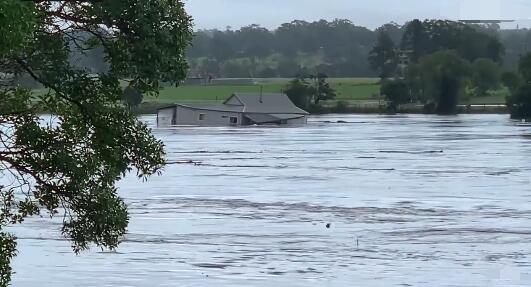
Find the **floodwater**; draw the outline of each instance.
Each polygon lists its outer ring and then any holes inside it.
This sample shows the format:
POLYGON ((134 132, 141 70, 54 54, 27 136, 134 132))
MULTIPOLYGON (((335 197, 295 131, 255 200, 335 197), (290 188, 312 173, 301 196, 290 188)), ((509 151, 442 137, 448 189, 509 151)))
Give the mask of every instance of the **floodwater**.
MULTIPOLYGON (((162 176, 152 178, 145 183, 129 178, 120 183, 121 194, 129 205, 131 218, 128 235, 116 253, 97 249, 75 256, 60 235, 60 222, 44 218, 31 220, 15 230, 19 238, 19 255, 14 262, 13 286, 354 286, 530 286, 531 275, 531 126, 509 120, 506 115, 465 115, 453 117, 352 115, 312 117, 306 127, 274 128, 186 128, 154 129, 154 133, 165 142, 169 164, 162 176)), ((153 125, 155 118, 147 115, 144 119, 153 125)))

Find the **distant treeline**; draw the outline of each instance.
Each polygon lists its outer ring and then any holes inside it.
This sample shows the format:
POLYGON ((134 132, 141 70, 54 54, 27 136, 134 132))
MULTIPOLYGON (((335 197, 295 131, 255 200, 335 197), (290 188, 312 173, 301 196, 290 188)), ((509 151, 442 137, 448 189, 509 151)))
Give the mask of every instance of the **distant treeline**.
POLYGON ((531 30, 526 29, 512 30, 500 30, 498 25, 466 25, 459 22, 436 20, 423 22, 414 20, 403 25, 392 23, 386 24, 375 30, 357 26, 348 20, 337 20, 331 21, 321 20, 316 22, 296 21, 284 24, 272 31, 256 25, 247 26, 237 30, 198 30, 188 52, 192 75, 196 76, 210 74, 216 77, 291 77, 301 73, 315 74, 324 73, 331 77, 370 77, 379 76, 380 71, 372 65, 368 59, 382 31, 389 37, 392 45, 397 50, 414 46, 422 48, 415 51, 426 52, 447 49, 457 50, 465 59, 489 58, 502 64, 505 70, 515 70, 520 56, 531 50, 531 30), (419 43, 412 43, 412 37, 416 32, 427 36, 418 38, 419 43), (422 32, 418 29, 430 29, 422 32))
MULTIPOLYGON (((228 28, 224 30, 198 30, 187 52, 190 68, 190 76, 246 78, 251 77, 294 77, 300 74, 325 74, 330 77, 374 77, 381 76, 383 63, 377 61, 387 61, 388 55, 380 59, 374 58, 374 49, 383 46, 388 51, 390 46, 394 52, 414 49, 414 58, 440 50, 455 50, 465 59, 472 61, 478 58, 489 58, 501 64, 506 71, 513 71, 517 69, 519 58, 531 50, 531 30, 527 29, 502 30, 496 25, 468 25, 458 22, 435 20, 418 21, 414 20, 402 25, 392 23, 386 24, 374 30, 355 25, 350 20, 337 20, 331 21, 321 20, 316 22, 296 21, 283 24, 275 30, 269 30, 257 25, 251 25, 235 30, 228 28)), ((87 49, 78 45, 92 36, 83 32, 72 32, 71 36, 70 55, 71 64, 95 74, 107 71, 102 47, 92 47, 87 49)), ((31 85, 31 79, 26 75, 17 75, 18 83, 31 85)))

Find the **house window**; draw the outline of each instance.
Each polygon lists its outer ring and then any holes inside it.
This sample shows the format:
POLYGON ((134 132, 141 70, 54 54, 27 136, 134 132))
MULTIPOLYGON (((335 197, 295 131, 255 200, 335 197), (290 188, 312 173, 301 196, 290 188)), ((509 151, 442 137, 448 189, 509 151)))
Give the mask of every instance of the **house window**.
POLYGON ((201 113, 200 115, 199 113, 199 120, 201 121, 205 120, 206 115, 201 113))
POLYGON ((238 118, 236 117, 230 117, 230 123, 233 124, 237 124, 238 122, 238 118))

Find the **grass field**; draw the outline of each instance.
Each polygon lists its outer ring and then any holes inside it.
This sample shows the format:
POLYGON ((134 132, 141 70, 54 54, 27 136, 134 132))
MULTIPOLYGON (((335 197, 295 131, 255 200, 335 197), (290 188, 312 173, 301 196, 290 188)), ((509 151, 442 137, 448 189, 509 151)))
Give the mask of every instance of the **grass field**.
MULTIPOLYGON (((167 87, 162 90, 157 98, 146 98, 145 102, 159 103, 163 104, 179 102, 208 101, 223 101, 235 93, 253 92, 258 93, 262 87, 263 93, 281 93, 291 79, 279 78, 271 78, 269 79, 258 79, 256 85, 219 85, 193 86, 167 87)), ((331 78, 329 81, 332 87, 337 90, 338 96, 334 102, 343 101, 354 103, 371 103, 378 102, 379 92, 380 87, 378 78, 331 78)), ((505 104, 505 98, 508 93, 507 89, 502 89, 492 92, 490 96, 480 97, 470 97, 468 101, 464 101, 460 104, 505 104)))
MULTIPOLYGON (((145 101, 150 102, 167 103, 197 101, 222 101, 229 97, 234 93, 252 92, 259 93, 261 88, 264 93, 281 93, 291 79, 274 78, 272 79, 259 79, 256 85, 223 85, 191 86, 167 87, 162 90, 157 98, 146 98, 145 101)), ((330 82, 333 88, 337 90, 338 94, 337 100, 354 101, 375 100, 379 92, 379 80, 371 78, 331 78, 330 82)))
MULTIPOLYGON (((256 85, 191 85, 176 87, 166 87, 161 90, 158 97, 145 97, 144 102, 139 109, 151 113, 159 107, 173 103, 202 101, 222 102, 234 93, 243 93, 248 92, 259 93, 261 88, 264 93, 281 93, 291 79, 282 78, 270 78, 266 79, 257 79, 256 85)), ((338 101, 342 101, 346 102, 348 106, 360 108, 362 110, 366 108, 373 109, 380 106, 379 91, 380 88, 379 79, 375 78, 330 78, 329 81, 332 87, 337 91, 338 95, 335 100, 323 103, 325 107, 335 107, 338 101)), ((501 89, 491 93, 490 96, 480 97, 470 97, 467 101, 463 101, 459 104, 466 105, 504 105, 506 96, 509 92, 505 89, 501 89)), ((44 93, 46 90, 34 90, 34 93, 44 93)))

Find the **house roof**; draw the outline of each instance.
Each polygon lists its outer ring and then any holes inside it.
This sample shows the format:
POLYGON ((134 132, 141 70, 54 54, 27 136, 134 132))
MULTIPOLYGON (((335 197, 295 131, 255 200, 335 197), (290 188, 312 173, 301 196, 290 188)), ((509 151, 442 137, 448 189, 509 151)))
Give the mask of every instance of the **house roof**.
POLYGON ((297 114, 307 114, 309 113, 295 106, 291 101, 285 94, 275 93, 235 93, 232 97, 228 99, 225 103, 227 103, 231 98, 235 97, 242 103, 244 108, 243 111, 245 113, 252 113, 297 114))
POLYGON ((186 107, 194 109, 205 110, 216 111, 229 112, 233 112, 242 113, 244 109, 244 106, 229 105, 221 104, 210 104, 196 103, 190 104, 186 103, 188 104, 175 104, 178 106, 186 107))
POLYGON ((253 122, 258 123, 271 123, 279 121, 279 119, 269 114, 265 114, 259 113, 261 114, 245 114, 245 118, 246 117, 252 120, 253 122))
POLYGON ((222 104, 209 104, 197 103, 177 104, 175 105, 194 109, 229 112, 260 114, 275 114, 275 118, 284 118, 278 115, 284 114, 288 114, 290 118, 295 118, 299 115, 307 115, 307 112, 295 106, 285 94, 269 93, 265 93, 261 94, 257 93, 238 93, 234 94, 222 104), (238 101, 234 101, 235 98, 238 101))

